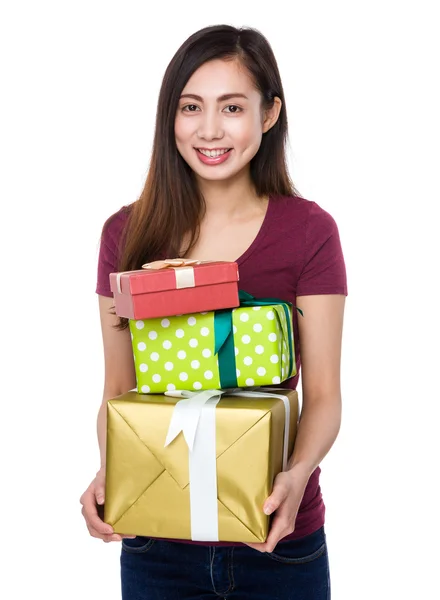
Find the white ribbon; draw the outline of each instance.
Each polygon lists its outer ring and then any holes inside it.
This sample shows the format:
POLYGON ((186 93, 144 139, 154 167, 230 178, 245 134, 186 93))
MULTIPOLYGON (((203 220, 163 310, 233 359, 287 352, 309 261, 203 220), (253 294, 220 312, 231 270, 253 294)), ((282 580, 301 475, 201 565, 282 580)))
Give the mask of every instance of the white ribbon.
POLYGON ((176 289, 181 289, 191 287, 195 287, 195 282, 194 267, 180 267, 178 268, 174 268, 176 280, 176 289))
MULTIPOLYGON (((244 390, 239 388, 220 390, 207 390, 200 392, 183 391, 165 392, 166 396, 185 398, 176 403, 170 423, 165 443, 166 447, 182 432, 189 449, 190 506, 191 522, 191 539, 198 541, 218 541, 217 471, 216 458, 216 428, 215 413, 216 407, 222 395, 256 398, 273 397, 283 400, 285 411, 284 440, 283 455, 283 471, 287 468, 288 457, 290 422, 290 404, 288 396, 273 393, 274 388, 256 388, 244 390)), ((281 388, 275 388, 281 391, 288 391, 281 388)))
POLYGON ((137 273, 144 272, 143 268, 139 270, 129 271, 122 272, 118 272, 116 278, 117 291, 121 294, 122 293, 121 282, 121 276, 128 273, 137 273))

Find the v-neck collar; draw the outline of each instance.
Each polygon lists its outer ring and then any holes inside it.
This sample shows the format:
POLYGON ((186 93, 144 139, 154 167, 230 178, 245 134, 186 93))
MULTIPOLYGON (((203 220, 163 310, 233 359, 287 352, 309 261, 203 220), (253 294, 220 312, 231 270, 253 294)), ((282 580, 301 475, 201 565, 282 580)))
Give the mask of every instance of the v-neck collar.
POLYGON ((275 201, 272 195, 270 193, 269 197, 265 215, 262 223, 259 230, 254 239, 248 248, 244 252, 240 257, 235 260, 235 261, 239 267, 242 264, 251 256, 260 245, 268 230, 272 215, 274 207, 275 201))

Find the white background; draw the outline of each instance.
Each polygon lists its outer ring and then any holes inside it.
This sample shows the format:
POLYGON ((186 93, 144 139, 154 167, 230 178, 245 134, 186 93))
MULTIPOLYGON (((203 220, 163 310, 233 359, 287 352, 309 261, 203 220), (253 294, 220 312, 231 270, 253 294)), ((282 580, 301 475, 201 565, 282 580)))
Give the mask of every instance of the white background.
POLYGON ((179 45, 198 28, 223 22, 257 27, 268 37, 278 60, 285 90, 290 129, 290 161, 293 179, 300 193, 332 213, 338 224, 347 267, 348 285, 342 359, 343 425, 336 444, 323 462, 321 482, 327 509, 327 532, 335 600, 440 598, 437 572, 439 527, 437 486, 439 373, 438 217, 433 216, 439 200, 439 36, 433 1, 197 2, 38 1, 3 3, 0 14, 1 96, 1 245, 2 267, 1 451, 2 469, 1 518, 2 546, 0 594, 9 600, 36 597, 48 599, 119 599, 119 543, 107 544, 89 537, 80 512, 79 498, 99 466, 95 424, 103 386, 103 362, 95 283, 100 231, 107 216, 138 197, 145 179, 151 148, 157 98, 163 72, 179 45))

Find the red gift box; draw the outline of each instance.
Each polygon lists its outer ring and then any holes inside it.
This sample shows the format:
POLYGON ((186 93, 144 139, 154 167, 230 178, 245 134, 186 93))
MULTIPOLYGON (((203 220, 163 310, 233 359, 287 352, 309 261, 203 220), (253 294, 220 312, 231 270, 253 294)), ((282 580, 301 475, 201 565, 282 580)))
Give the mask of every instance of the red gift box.
POLYGON ((209 262, 180 259, 163 260, 144 265, 143 269, 110 274, 110 284, 114 297, 116 315, 132 319, 145 319, 239 307, 238 290, 238 267, 236 262, 215 261, 209 262))

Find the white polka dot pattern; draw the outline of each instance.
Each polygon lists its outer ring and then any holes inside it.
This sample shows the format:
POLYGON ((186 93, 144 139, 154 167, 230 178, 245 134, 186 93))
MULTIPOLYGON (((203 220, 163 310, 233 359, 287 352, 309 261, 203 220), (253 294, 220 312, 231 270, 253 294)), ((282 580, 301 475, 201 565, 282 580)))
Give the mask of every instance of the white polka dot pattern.
MULTIPOLYGON (((161 393, 178 389, 196 390, 221 388, 218 364, 218 355, 214 354, 215 341, 214 312, 174 316, 166 318, 143 320, 129 320, 136 371, 138 391, 142 393, 161 393)), ((279 383, 296 374, 295 361, 289 373, 289 349, 287 337, 287 325, 283 308, 279 306, 261 306, 249 308, 237 308, 232 310, 235 366, 238 387, 261 386, 279 383)))
POLYGON ((239 387, 254 386, 262 386, 272 384, 274 380, 280 382, 295 374, 295 363, 292 373, 289 373, 289 357, 287 341, 287 325, 284 310, 281 306, 261 306, 257 307, 233 309, 233 323, 237 330, 234 336, 234 340, 236 348, 236 356, 237 382, 239 387), (241 317, 245 312, 246 318, 241 317))

